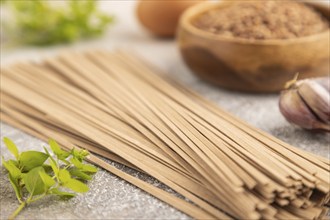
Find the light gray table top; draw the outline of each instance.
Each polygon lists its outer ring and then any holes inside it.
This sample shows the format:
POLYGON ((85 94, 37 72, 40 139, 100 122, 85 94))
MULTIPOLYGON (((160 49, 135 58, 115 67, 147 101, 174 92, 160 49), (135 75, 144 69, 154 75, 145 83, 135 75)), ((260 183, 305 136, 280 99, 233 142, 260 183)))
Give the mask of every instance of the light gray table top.
MULTIPOLYGON (((20 59, 39 59, 54 54, 59 51, 69 49, 80 50, 96 48, 133 50, 184 84, 188 86, 240 118, 261 129, 295 146, 325 157, 330 157, 330 134, 313 133, 298 129, 287 123, 280 113, 278 107, 278 94, 264 95, 247 94, 227 91, 212 86, 196 78, 184 65, 177 48, 176 43, 172 40, 164 40, 156 39, 147 34, 138 24, 134 16, 135 1, 102 1, 102 7, 116 16, 117 22, 106 35, 98 39, 77 43, 73 45, 64 45, 48 48, 38 48, 30 47, 6 49, 1 48, 1 66, 20 59)), ((188 219, 189 217, 128 183, 105 171, 100 170, 89 184, 91 190, 87 193, 76 197, 68 201, 63 201, 52 198, 45 199, 28 207, 19 215, 18 219, 188 219)), ((11 138, 23 150, 31 149, 40 150, 45 143, 18 130, 6 124, 1 121, 1 139, 6 136, 11 138)), ((6 218, 18 205, 13 191, 3 169, 1 169, 0 184, 0 218, 6 218)), ((151 183, 171 191, 156 180, 123 167, 122 169, 151 183)), ((11 157, 1 141, 1 154, 6 158, 11 157)))

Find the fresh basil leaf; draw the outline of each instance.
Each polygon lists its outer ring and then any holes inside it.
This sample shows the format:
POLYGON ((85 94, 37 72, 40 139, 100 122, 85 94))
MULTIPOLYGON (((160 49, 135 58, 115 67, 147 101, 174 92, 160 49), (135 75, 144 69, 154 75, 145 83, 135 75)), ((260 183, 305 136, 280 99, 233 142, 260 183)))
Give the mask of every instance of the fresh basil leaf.
POLYGON ((15 192, 16 196, 19 201, 21 200, 21 189, 18 182, 18 179, 14 178, 9 172, 8 177, 13 188, 15 192))
POLYGON ((21 172, 14 164, 4 160, 3 156, 2 158, 2 163, 3 165, 9 173, 14 179, 16 179, 20 178, 21 174, 21 172))
POLYGON ((44 172, 41 172, 40 170, 39 174, 43 182, 47 188, 49 188, 55 185, 56 183, 54 179, 44 172))
POLYGON ((61 196, 63 198, 71 198, 75 196, 75 194, 71 193, 58 190, 57 188, 54 188, 50 190, 49 193, 55 195, 61 196))
POLYGON ((63 186, 68 188, 76 192, 83 193, 83 192, 87 192, 89 189, 87 185, 75 179, 70 179, 70 180, 64 183, 63 186))
POLYGON ((76 177, 83 180, 90 180, 93 178, 88 174, 84 173, 84 172, 77 168, 73 168, 69 170, 69 171, 71 175, 71 176, 76 177))
POLYGON ((19 152, 16 146, 12 140, 6 137, 3 140, 6 146, 10 152, 14 155, 17 160, 19 159, 19 152))
POLYGON ((60 169, 59 172, 59 180, 63 183, 65 183, 69 181, 70 179, 71 181, 71 176, 69 172, 70 171, 68 171, 64 169, 60 169))
POLYGON ((26 174, 23 179, 24 179, 24 181, 27 191, 33 195, 38 195, 42 194, 46 192, 46 187, 44 183, 39 174, 41 172, 45 172, 43 168, 41 167, 35 167, 26 174))
POLYGON ((23 167, 23 171, 29 171, 36 167, 42 166, 45 161, 47 160, 48 156, 47 154, 41 152, 35 151, 26 151, 21 153, 19 163, 20 161, 20 165, 23 167))

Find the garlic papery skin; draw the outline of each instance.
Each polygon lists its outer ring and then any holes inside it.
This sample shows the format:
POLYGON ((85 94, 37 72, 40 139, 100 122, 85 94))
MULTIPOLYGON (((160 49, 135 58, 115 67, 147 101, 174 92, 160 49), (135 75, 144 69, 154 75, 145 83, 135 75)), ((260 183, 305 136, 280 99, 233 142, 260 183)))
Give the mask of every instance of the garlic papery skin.
POLYGON ((303 83, 299 86, 298 92, 300 96, 310 108, 316 115, 319 119, 326 123, 330 124, 330 93, 321 85, 314 81, 309 80, 303 83))
POLYGON ((323 77, 325 78, 308 79, 292 82, 288 87, 288 88, 281 92, 279 103, 279 107, 281 112, 288 122, 299 126, 306 129, 315 130, 322 130, 330 132, 330 92, 327 86, 327 82, 330 82, 330 77, 323 77))

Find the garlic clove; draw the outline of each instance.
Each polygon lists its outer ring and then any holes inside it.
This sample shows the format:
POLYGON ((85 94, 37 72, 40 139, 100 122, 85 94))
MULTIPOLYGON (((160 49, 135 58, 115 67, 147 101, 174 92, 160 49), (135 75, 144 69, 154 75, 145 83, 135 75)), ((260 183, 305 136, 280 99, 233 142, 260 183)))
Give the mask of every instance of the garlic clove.
POLYGON ((330 77, 322 77, 320 78, 316 78, 315 81, 325 88, 330 94, 330 77))
POLYGON ((307 80, 302 82, 298 88, 298 93, 300 96, 315 115, 321 120, 326 123, 330 123, 330 94, 326 89, 325 87, 324 87, 316 81, 311 80, 307 80))
POLYGON ((322 123, 313 113, 304 102, 298 93, 297 89, 287 89, 289 90, 284 90, 281 94, 280 100, 279 103, 280 110, 283 115, 287 120, 289 122, 297 125, 303 128, 308 129, 319 129, 323 130, 330 131, 330 125, 325 123, 322 123))

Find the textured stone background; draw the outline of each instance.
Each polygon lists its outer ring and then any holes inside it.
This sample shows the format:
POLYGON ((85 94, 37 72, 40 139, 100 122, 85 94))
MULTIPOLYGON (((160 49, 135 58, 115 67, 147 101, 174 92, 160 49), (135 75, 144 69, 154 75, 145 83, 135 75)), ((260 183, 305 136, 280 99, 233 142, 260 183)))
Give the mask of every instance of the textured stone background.
MULTIPOLYGON (((187 86, 195 90, 207 98, 217 103, 218 105, 253 125, 297 147, 330 158, 330 135, 307 132, 294 127, 287 123, 281 115, 278 109, 278 94, 265 95, 247 94, 227 91, 210 85, 193 76, 183 63, 174 41, 156 39, 147 34, 137 23, 134 14, 135 1, 102 1, 102 7, 116 16, 117 22, 103 38, 82 42, 70 46, 65 45, 48 48, 35 48, 31 47, 17 48, 1 48, 1 66, 20 59, 38 59, 50 56, 56 52, 68 49, 80 50, 96 48, 117 49, 125 49, 136 52, 187 86)), ((18 219, 188 219, 189 217, 163 203, 137 188, 109 173, 101 170, 95 176, 89 184, 91 190, 87 193, 67 201, 58 200, 51 198, 45 199, 30 206, 24 210, 18 219)), ((12 138, 22 150, 32 149, 41 150, 45 143, 18 130, 6 124, 1 121, 1 139, 5 136, 12 138)), ((6 218, 17 206, 16 198, 3 169, 1 169, 0 182, 0 218, 6 218)), ((120 166, 116 165, 131 174, 170 191, 172 191, 154 179, 120 166)), ((11 157, 1 141, 1 154, 6 158, 11 157)))

